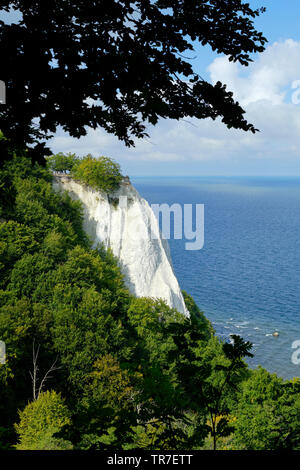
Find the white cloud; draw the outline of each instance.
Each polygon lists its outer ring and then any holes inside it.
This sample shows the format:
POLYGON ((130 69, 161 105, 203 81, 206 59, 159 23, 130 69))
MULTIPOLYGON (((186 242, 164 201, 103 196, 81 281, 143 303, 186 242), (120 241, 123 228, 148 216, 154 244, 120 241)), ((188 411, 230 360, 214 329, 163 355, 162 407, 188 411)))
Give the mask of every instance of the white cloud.
POLYGON ((228 85, 228 89, 234 90, 236 97, 243 106, 263 100, 269 101, 273 104, 279 104, 283 102, 286 95, 286 87, 290 89, 293 81, 300 78, 300 43, 288 38, 283 42, 276 42, 265 50, 258 58, 255 62, 250 64, 246 69, 236 63, 234 64, 229 62, 226 57, 218 57, 208 68, 213 83, 220 79, 228 85), (243 77, 243 72, 248 74, 243 77))
POLYGON ((61 134, 54 138, 52 145, 53 151, 74 151, 81 155, 88 153, 96 155, 105 154, 117 159, 121 163, 128 161, 144 161, 156 163, 173 161, 174 165, 183 164, 188 161, 200 162, 213 161, 233 162, 247 158, 254 161, 263 159, 276 161, 283 160, 299 160, 299 173, 300 171, 300 105, 293 104, 297 92, 299 98, 300 81, 300 42, 290 39, 270 45, 248 68, 229 62, 225 56, 216 58, 208 68, 212 82, 219 80, 226 84, 247 112, 246 118, 261 130, 256 135, 235 130, 229 130, 219 121, 190 119, 181 121, 161 120, 157 126, 149 128, 150 139, 138 140, 134 149, 128 149, 113 136, 106 133, 102 130, 90 131, 86 137, 76 140, 61 134), (293 81, 297 88, 292 88, 293 81))

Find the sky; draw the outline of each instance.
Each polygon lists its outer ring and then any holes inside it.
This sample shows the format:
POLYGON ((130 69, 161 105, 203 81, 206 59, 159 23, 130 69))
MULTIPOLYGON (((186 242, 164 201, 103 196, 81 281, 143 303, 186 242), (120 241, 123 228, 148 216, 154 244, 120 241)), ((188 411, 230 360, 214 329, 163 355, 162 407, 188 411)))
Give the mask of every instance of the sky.
POLYGON ((132 176, 168 176, 211 175, 234 176, 242 175, 283 176, 300 176, 300 4, 299 0, 251 0, 250 5, 255 8, 262 6, 267 7, 267 12, 255 20, 255 25, 269 41, 264 52, 253 57, 254 61, 249 67, 243 67, 238 64, 229 63, 226 57, 212 52, 209 47, 196 47, 193 62, 195 69, 207 80, 213 83, 219 80, 226 84, 246 111, 247 120, 261 130, 255 134, 229 129, 219 121, 190 119, 178 121, 172 120, 160 120, 158 124, 147 128, 150 138, 136 141, 136 147, 129 149, 115 137, 100 129, 95 131, 89 130, 88 135, 78 140, 59 130, 52 140, 48 142, 53 152, 74 152, 81 156, 91 152, 94 156, 105 155, 116 160, 121 166, 123 173, 132 176))

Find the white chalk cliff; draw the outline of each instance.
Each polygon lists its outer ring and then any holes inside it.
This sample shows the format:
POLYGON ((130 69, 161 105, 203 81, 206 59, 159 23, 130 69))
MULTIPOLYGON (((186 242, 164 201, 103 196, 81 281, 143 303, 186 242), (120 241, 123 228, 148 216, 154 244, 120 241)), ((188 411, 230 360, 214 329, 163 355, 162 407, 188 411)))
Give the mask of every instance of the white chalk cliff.
POLYGON ((138 297, 154 297, 164 299, 170 307, 175 308, 185 315, 189 315, 177 280, 173 271, 169 248, 167 240, 162 239, 157 219, 147 201, 143 199, 132 185, 128 182, 121 183, 119 189, 108 195, 72 180, 69 176, 54 176, 53 188, 57 191, 67 190, 72 198, 81 201, 84 211, 84 229, 92 240, 95 247, 101 241, 106 248, 110 247, 117 258, 125 278, 125 282, 131 292, 138 297))

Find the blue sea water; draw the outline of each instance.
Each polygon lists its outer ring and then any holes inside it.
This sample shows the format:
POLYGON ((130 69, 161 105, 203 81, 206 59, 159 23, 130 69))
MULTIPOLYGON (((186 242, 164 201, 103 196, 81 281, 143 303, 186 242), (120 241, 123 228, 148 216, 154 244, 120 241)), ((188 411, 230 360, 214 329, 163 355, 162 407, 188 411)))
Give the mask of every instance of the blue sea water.
POLYGON ((251 367, 255 367, 259 364, 287 379, 300 375, 300 366, 292 363, 292 343, 300 338, 300 178, 284 177, 136 177, 131 180, 139 192, 150 204, 154 203, 205 204, 205 246, 199 251, 185 251, 186 240, 169 240, 174 270, 181 287, 193 296, 198 305, 212 323, 217 334, 226 340, 230 340, 230 334, 238 334, 253 344, 254 358, 248 361, 251 367), (271 335, 275 331, 279 332, 278 338, 271 335))

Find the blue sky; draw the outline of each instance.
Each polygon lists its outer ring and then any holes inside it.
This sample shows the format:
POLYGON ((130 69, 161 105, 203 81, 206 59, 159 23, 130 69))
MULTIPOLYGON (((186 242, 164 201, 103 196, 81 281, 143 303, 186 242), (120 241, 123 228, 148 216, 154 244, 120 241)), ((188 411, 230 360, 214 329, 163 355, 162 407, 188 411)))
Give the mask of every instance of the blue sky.
POLYGON ((195 120, 181 121, 161 120, 157 126, 148 129, 151 138, 137 142, 135 149, 128 149, 112 135, 108 135, 103 130, 89 131, 87 138, 73 139, 59 130, 51 143, 54 152, 63 151, 73 151, 80 155, 89 154, 110 156, 120 163, 124 173, 134 176, 143 175, 271 175, 300 175, 300 4, 299 0, 254 0, 249 2, 252 7, 266 6, 268 11, 255 21, 257 28, 263 31, 269 42, 265 53, 254 56, 254 62, 247 68, 228 62, 226 58, 211 52, 209 48, 197 47, 193 62, 195 67, 204 78, 212 82, 219 80, 227 84, 247 112, 247 119, 262 131, 254 135, 234 130, 228 130, 221 122, 206 120, 195 120))

